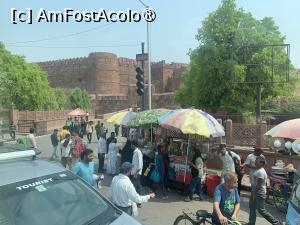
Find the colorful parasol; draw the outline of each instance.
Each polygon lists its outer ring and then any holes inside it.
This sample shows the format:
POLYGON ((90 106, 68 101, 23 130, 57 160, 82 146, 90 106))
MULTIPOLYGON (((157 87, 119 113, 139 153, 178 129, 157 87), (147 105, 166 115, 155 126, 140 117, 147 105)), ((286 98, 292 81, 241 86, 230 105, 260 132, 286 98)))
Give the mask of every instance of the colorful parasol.
POLYGON ((106 120, 106 122, 107 122, 120 125, 127 125, 128 122, 136 116, 136 113, 131 111, 126 111, 122 112, 119 112, 113 115, 106 120))
POLYGON ((83 110, 79 108, 76 108, 76 109, 68 113, 69 116, 85 116, 86 114, 87 113, 83 110))
POLYGON ((201 110, 190 108, 192 109, 179 109, 171 111, 165 114, 158 118, 159 125, 165 128, 181 132, 185 134, 194 135, 198 135, 203 136, 208 138, 211 137, 218 137, 225 136, 224 128, 216 119, 209 114, 201 110))
POLYGON ((135 118, 134 118, 128 122, 127 127, 149 127, 152 125, 153 125, 157 124, 157 120, 160 116, 169 111, 168 109, 151 109, 153 110, 148 110, 140 112, 137 113, 135 118))
POLYGON ((300 118, 297 119, 289 120, 288 120, 281 123, 274 127, 264 134, 266 136, 273 137, 277 137, 293 139, 300 139, 300 118))
MULTIPOLYGON (((218 137, 225 136, 224 128, 216 119, 207 113, 197 109, 191 108, 189 109, 179 109, 171 111, 165 114, 158 118, 159 125, 165 128, 176 131, 181 132, 185 134, 192 135, 198 135, 203 136, 208 138, 211 137, 218 137)), ((184 183, 186 179, 186 174, 187 160, 191 144, 191 140, 189 137, 188 143, 186 159, 186 163, 184 177, 184 183)))

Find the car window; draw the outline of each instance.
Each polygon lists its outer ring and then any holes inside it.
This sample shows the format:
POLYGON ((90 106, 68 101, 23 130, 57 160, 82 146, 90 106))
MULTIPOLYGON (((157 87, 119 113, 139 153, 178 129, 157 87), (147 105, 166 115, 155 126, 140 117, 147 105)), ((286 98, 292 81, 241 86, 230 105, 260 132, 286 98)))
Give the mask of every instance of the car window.
POLYGON ((297 185, 292 194, 291 201, 297 208, 300 208, 300 182, 297 182, 297 185))
POLYGON ((105 224, 110 221, 115 217, 115 209, 105 200, 91 187, 70 172, 66 172, 54 174, 47 176, 20 182, 0 187, 0 225, 48 225, 52 224, 61 225, 82 225, 94 220, 97 217, 101 218, 101 222, 96 224, 105 224))

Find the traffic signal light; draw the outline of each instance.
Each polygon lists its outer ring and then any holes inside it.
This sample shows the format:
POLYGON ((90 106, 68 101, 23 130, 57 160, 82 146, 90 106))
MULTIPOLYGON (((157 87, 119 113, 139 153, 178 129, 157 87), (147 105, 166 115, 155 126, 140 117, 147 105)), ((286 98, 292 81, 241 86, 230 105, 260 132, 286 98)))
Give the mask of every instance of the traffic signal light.
POLYGON ((138 68, 137 66, 136 70, 137 74, 136 76, 137 82, 136 84, 137 90, 136 90, 138 95, 140 96, 144 95, 144 73, 139 66, 138 68))

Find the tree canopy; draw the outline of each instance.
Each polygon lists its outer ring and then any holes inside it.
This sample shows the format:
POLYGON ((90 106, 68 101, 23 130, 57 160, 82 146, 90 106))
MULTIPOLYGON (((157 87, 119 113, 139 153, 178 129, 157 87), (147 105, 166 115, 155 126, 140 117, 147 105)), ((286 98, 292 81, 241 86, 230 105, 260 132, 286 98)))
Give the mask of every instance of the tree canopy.
POLYGON ((27 63, 24 57, 12 54, 5 49, 4 45, 0 43, 0 103, 5 107, 10 107, 11 103, 15 105, 18 110, 32 110, 55 109, 63 109, 66 102, 66 98, 62 90, 51 88, 49 85, 46 72, 41 69, 36 63, 27 63))
POLYGON ((285 47, 280 45, 284 44, 285 37, 279 31, 272 18, 266 17, 261 20, 257 20, 249 13, 237 8, 235 0, 223 0, 217 10, 213 12, 202 22, 202 26, 198 31, 196 38, 199 42, 199 46, 189 52, 190 58, 190 66, 184 73, 182 79, 182 83, 179 89, 176 93, 176 99, 183 107, 194 106, 207 110, 212 111, 219 108, 224 108, 229 112, 233 112, 254 111, 255 105, 256 89, 255 82, 258 81, 262 82, 262 102, 274 96, 284 95, 291 90, 290 84, 285 83, 286 73, 286 65, 291 63, 286 60, 285 47), (279 45, 273 48, 269 46, 274 44, 279 45), (271 82, 275 80, 280 82, 271 82))
POLYGON ((72 89, 70 94, 69 99, 71 106, 72 109, 80 108, 83 109, 89 109, 91 106, 91 98, 87 91, 83 89, 77 87, 73 89, 72 89))

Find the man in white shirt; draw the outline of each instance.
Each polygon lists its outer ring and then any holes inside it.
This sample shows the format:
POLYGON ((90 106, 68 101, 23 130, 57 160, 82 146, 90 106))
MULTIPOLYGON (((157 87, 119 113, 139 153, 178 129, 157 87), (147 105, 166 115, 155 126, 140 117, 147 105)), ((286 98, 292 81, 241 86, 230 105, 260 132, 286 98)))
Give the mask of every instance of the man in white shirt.
POLYGON ((61 140, 61 145, 62 153, 61 162, 62 164, 66 169, 67 165, 70 170, 72 165, 71 151, 72 141, 71 136, 70 134, 66 134, 65 139, 61 140))
POLYGON ((264 168, 265 164, 266 164, 266 160, 264 156, 260 155, 259 157, 258 155, 255 162, 256 170, 253 174, 253 181, 251 195, 249 203, 250 212, 249 215, 249 221, 248 225, 255 225, 256 221, 256 211, 258 211, 261 215, 263 217, 270 223, 273 225, 278 225, 282 223, 265 209, 266 190, 267 180, 267 174, 264 168))
POLYGON ((34 128, 30 128, 30 134, 27 135, 27 147, 37 149, 37 146, 34 134, 35 130, 34 128))
POLYGON ((223 177, 227 172, 231 172, 236 173, 235 169, 234 158, 238 160, 240 163, 240 156, 235 153, 232 151, 227 151, 226 144, 222 143, 219 147, 220 152, 218 154, 219 157, 222 162, 222 173, 221 175, 222 183, 224 183, 224 179, 223 177))
POLYGON ((249 174, 251 186, 252 186, 254 181, 253 176, 254 173, 256 169, 255 162, 257 157, 261 155, 262 155, 263 152, 261 148, 255 147, 254 152, 248 155, 245 161, 245 165, 249 170, 249 174))
POLYGON ((114 204, 123 211, 131 215, 133 214, 133 208, 136 203, 142 204, 140 203, 146 202, 151 198, 152 198, 156 197, 154 193, 149 193, 151 194, 142 196, 137 193, 132 183, 129 178, 130 174, 131 174, 132 164, 128 162, 124 162, 121 166, 120 171, 122 172, 121 173, 113 178, 109 194, 109 197, 114 204))
POLYGON ((107 147, 106 140, 104 134, 101 134, 99 138, 97 148, 98 146, 98 156, 99 164, 98 173, 103 173, 104 171, 104 165, 105 155, 107 151, 107 147))
POLYGON ((143 156, 141 151, 138 147, 138 144, 136 140, 133 140, 131 143, 131 148, 133 149, 133 153, 132 164, 133 167, 131 171, 132 179, 132 181, 135 187, 138 194, 141 194, 141 189, 140 178, 142 173, 143 163, 143 156))

